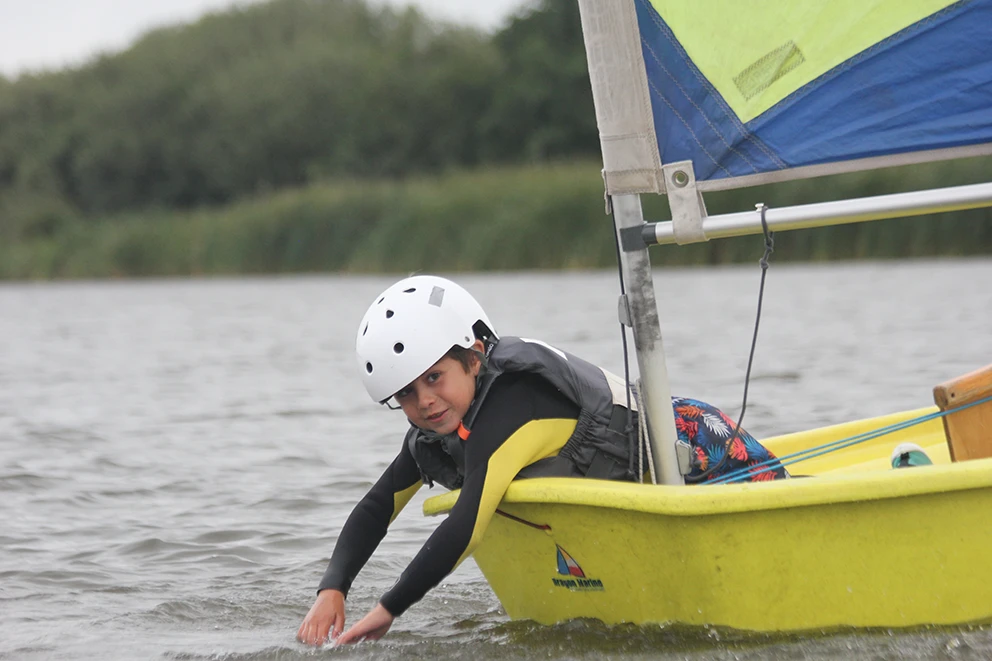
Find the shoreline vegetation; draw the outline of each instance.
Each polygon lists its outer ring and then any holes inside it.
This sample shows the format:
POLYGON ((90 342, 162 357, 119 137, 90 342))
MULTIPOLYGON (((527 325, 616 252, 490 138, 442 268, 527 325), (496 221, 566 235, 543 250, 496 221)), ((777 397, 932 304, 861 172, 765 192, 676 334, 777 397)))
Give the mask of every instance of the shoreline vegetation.
MULTIPOLYGON (((123 52, 100 56, 76 68, 0 79, 0 280, 330 272, 365 273, 389 272, 599 268, 615 266, 614 230, 604 208, 598 139, 576 1, 534 0, 492 33, 431 20, 412 8, 394 9, 360 0, 272 0, 212 13, 195 22, 151 31, 123 52)), ((777 261, 992 255, 992 211, 973 211, 781 233, 776 238, 777 261)), ((779 206, 980 182, 992 171, 990 157, 836 176, 705 195, 709 214, 753 209, 756 202, 779 206)), ((761 238, 747 237, 652 250, 652 263, 661 266, 735 263, 760 257, 761 238)), ((665 198, 644 197, 647 220, 669 219, 665 198)))
MULTIPOLYGON (((355 180, 324 183, 259 196, 224 207, 183 212, 159 211, 120 214, 101 220, 63 224, 49 234, 0 245, 0 279, 51 279, 304 273, 313 272, 362 273, 410 272, 428 268, 447 271, 602 268, 616 266, 612 221, 605 213, 599 164, 581 163, 488 169, 398 181, 355 180)), ((776 262, 992 255, 992 210, 976 210, 779 233, 775 237, 776 262)), ((992 166, 990 158, 843 175, 705 195, 710 214, 747 210, 760 200, 771 207, 903 191, 948 180, 955 185, 978 182, 992 166)), ((762 238, 755 236, 651 249, 655 266, 709 265, 748 262, 761 256, 762 238)), ((670 219, 664 197, 643 197, 646 220, 670 219)))

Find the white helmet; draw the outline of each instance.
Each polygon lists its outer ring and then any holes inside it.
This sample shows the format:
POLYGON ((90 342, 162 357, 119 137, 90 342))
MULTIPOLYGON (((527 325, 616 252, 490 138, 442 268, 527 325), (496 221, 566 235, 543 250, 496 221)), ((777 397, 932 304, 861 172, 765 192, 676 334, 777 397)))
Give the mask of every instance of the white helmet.
POLYGON ((496 338, 493 327, 479 303, 463 288, 447 279, 435 276, 421 275, 401 280, 384 291, 371 305, 359 325, 356 341, 356 353, 364 385, 372 398, 381 403, 412 382, 455 346, 470 348, 478 337, 486 335, 496 338), (486 328, 476 327, 480 320, 486 328))

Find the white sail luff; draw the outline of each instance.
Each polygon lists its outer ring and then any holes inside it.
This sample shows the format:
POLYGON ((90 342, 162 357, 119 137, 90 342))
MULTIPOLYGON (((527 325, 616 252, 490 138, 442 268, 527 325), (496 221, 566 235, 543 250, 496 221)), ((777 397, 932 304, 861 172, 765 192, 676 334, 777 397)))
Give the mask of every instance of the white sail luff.
POLYGON ((579 4, 589 72, 604 164, 603 174, 608 195, 637 193, 661 193, 665 191, 638 26, 633 0, 579 0, 579 4))

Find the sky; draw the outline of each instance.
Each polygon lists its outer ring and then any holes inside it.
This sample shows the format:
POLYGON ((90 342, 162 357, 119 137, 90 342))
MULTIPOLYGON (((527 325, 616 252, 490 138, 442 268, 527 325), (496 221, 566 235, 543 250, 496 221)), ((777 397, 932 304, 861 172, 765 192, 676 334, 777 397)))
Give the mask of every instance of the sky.
MULTIPOLYGON (((100 53, 122 50, 145 32, 156 27, 195 20, 206 12, 222 10, 235 5, 251 4, 248 0, 0 0, 0 74, 12 78, 29 71, 48 70, 77 65, 100 53)), ((483 28, 495 28, 508 16, 523 4, 524 0, 375 0, 397 6, 415 4, 425 13, 440 19, 470 24, 483 28)))

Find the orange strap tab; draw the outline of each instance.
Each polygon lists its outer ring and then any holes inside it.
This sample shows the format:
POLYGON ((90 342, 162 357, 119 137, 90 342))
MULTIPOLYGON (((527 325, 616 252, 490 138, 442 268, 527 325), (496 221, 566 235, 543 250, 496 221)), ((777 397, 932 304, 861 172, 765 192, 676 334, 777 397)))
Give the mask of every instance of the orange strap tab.
POLYGON ((457 433, 460 439, 464 441, 468 439, 471 432, 468 428, 467 429, 461 421, 457 429, 457 433))

